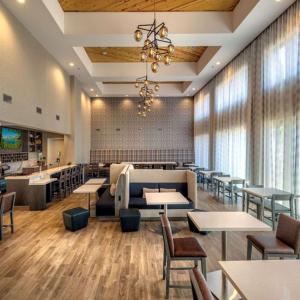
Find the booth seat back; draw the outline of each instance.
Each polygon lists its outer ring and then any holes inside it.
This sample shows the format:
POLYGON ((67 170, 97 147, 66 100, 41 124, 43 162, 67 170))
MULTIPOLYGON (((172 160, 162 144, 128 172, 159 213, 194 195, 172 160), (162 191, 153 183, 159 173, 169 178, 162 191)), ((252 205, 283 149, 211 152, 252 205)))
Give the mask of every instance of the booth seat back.
MULTIPOLYGON (((141 199, 143 194, 143 188, 160 189, 160 188, 171 189, 176 189, 177 192, 181 192, 184 196, 193 202, 191 207, 196 208, 197 206, 197 191, 196 174, 188 170, 168 170, 146 169, 134 169, 130 168, 126 173, 126 187, 124 207, 129 207, 130 198, 137 200, 141 199)), ((141 206, 144 207, 145 203, 141 206)))

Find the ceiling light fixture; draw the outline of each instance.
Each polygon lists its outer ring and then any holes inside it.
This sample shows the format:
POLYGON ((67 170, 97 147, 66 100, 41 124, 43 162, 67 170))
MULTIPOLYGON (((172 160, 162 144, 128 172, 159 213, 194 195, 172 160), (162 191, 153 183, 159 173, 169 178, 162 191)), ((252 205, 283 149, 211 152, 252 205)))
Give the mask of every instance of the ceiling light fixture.
POLYGON ((25 0, 17 0, 18 3, 23 4, 25 3, 25 0))
POLYGON ((192 88, 193 91, 197 90, 195 89, 197 88, 192 88))
POLYGON ((172 60, 172 55, 174 54, 175 48, 171 41, 168 37, 168 29, 163 21, 158 26, 156 22, 155 0, 154 1, 154 20, 152 24, 138 25, 134 33, 134 37, 137 42, 141 41, 143 37, 143 32, 146 32, 146 38, 144 42, 144 45, 140 53, 140 58, 142 62, 152 61, 151 68, 152 72, 157 73, 159 69, 159 62, 163 61, 165 65, 170 65, 172 60), (162 43, 165 46, 160 47, 162 43))
POLYGON ((103 55, 107 55, 109 53, 106 51, 102 51, 101 54, 103 55))
POLYGON ((220 65, 220 62, 218 61, 217 60, 216 65, 220 65))
POLYGON ((74 67, 75 64, 72 62, 70 62, 69 65, 70 67, 74 67))
POLYGON ((142 100, 138 102, 138 115, 144 117, 146 117, 148 112, 151 112, 151 107, 154 101, 154 91, 159 91, 159 87, 160 88, 158 83, 150 80, 148 80, 147 63, 146 61, 146 75, 142 77, 137 78, 135 83, 135 87, 138 88, 141 86, 139 93, 139 96, 142 97, 142 100))
POLYGON ((92 88, 89 90, 92 92, 95 90, 92 88))

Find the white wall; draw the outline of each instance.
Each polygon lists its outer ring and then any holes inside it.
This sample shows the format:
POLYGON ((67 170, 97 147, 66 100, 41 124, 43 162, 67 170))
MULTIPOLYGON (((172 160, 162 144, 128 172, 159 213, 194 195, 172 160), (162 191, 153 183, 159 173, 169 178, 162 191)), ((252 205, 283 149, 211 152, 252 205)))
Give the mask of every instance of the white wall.
POLYGON ((71 103, 70 94, 70 79, 68 75, 56 61, 12 15, 7 10, 0 2, 0 120, 26 127, 32 127, 38 129, 66 134, 71 133, 70 112, 70 107, 71 103), (2 101, 2 94, 4 93, 12 96, 13 100, 12 104, 7 104, 2 101), (36 106, 41 107, 43 111, 42 115, 36 114, 36 106), (56 114, 60 115, 60 121, 56 120, 56 114))
POLYGON ((71 113, 71 128, 72 128, 70 136, 65 136, 65 162, 75 162, 88 163, 90 160, 91 136, 91 103, 90 99, 82 90, 79 82, 75 77, 71 77, 71 100, 72 106, 71 113))
POLYGON ((64 158, 64 139, 62 138, 48 138, 47 141, 47 154, 48 152, 47 160, 47 164, 56 164, 56 161, 58 157, 58 152, 62 153, 61 154, 61 164, 63 164, 65 163, 64 158))
POLYGON ((91 107, 90 98, 82 91, 80 82, 67 74, 57 62, 26 29, 0 2, 0 121, 11 123, 27 128, 33 128, 49 132, 53 132, 61 134, 65 136, 64 146, 65 162, 89 162, 91 138, 90 136, 91 112, 91 107), (9 104, 2 101, 3 92, 13 97, 13 103, 9 104), (36 106, 42 107, 43 112, 41 115, 36 113, 36 106), (60 120, 56 121, 56 115, 60 115, 60 120))

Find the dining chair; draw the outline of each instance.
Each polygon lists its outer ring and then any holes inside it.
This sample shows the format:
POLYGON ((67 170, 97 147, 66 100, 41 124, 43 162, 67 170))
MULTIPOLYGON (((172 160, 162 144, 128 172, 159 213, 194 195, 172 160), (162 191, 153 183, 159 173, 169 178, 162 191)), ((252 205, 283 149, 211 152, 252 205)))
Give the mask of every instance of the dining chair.
POLYGON ((205 278, 206 276, 206 258, 207 256, 204 250, 198 241, 195 237, 173 238, 171 226, 169 221, 166 215, 162 213, 161 217, 161 221, 163 236, 164 245, 163 262, 163 279, 166 280, 166 299, 170 298, 169 297, 169 288, 190 288, 190 286, 170 284, 170 270, 189 270, 193 268, 189 266, 181 267, 171 267, 171 261, 194 261, 194 267, 198 267, 198 261, 201 261, 201 269, 205 278))
POLYGON ((241 192, 245 185, 245 180, 243 179, 233 179, 235 180, 231 180, 231 182, 227 185, 225 185, 224 192, 223 196, 226 197, 230 198, 233 203, 233 197, 235 194, 235 199, 237 203, 237 197, 236 195, 241 192))
POLYGON ((14 192, 9 192, 11 193, 7 193, 0 196, 0 240, 2 240, 3 236, 3 228, 10 227, 11 229, 11 233, 15 232, 14 231, 14 206, 16 197, 16 193, 14 192), (4 218, 8 213, 10 216, 10 224, 4 224, 4 218))
POLYGON ((269 216, 265 216, 264 214, 264 218, 268 219, 272 222, 273 230, 275 230, 277 218, 280 213, 288 213, 292 218, 294 215, 294 195, 292 194, 281 195, 279 194, 273 194, 271 199, 266 199, 264 202, 264 210, 268 211, 272 214, 269 216), (288 202, 288 206, 284 206, 284 202, 288 202))
POLYGON ((193 268, 193 269, 189 271, 191 284, 192 288, 193 300, 214 300, 216 299, 211 292, 204 277, 201 273, 198 268, 193 268))
POLYGON ((252 251, 252 247, 255 247, 262 254, 262 258, 266 260, 270 257, 278 257, 282 259, 286 257, 300 259, 300 221, 296 220, 289 216, 280 213, 279 217, 277 230, 275 235, 247 235, 248 242, 247 247, 247 259, 251 260, 252 251))
MULTIPOLYGON (((260 211, 261 201, 260 199, 256 197, 251 195, 247 195, 246 199, 245 197, 245 193, 243 191, 243 211, 246 211, 248 214, 249 210, 250 210, 255 213, 257 218, 260 219, 260 211), (256 207, 256 209, 254 209, 251 207, 252 206, 256 207), (250 207, 250 203, 251 205, 250 207)), ((261 188, 265 187, 263 185, 251 184, 246 184, 246 188, 261 188)))
POLYGON ((207 190, 213 191, 216 187, 216 183, 214 182, 213 177, 221 176, 224 174, 221 172, 212 172, 209 177, 205 178, 205 182, 207 185, 207 190))

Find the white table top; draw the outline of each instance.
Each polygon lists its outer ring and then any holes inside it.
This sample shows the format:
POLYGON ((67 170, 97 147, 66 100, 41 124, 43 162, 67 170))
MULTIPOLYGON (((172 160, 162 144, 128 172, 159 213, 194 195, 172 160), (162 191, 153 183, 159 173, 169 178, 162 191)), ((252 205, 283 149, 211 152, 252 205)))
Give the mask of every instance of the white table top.
POLYGON ((272 231, 271 227, 260 221, 249 214, 245 212, 229 212, 188 212, 189 217, 191 218, 193 222, 200 231, 272 231))
POLYGON ((223 261, 219 262, 223 271, 243 299, 254 300, 293 300, 300 299, 300 287, 299 283, 300 275, 300 260, 254 260, 250 261, 223 261))
POLYGON ((212 178, 216 179, 215 180, 225 183, 229 183, 234 180, 244 180, 243 178, 237 177, 227 177, 217 176, 212 178))
POLYGON ((86 185, 87 184, 80 186, 80 187, 73 191, 73 193, 86 193, 84 194, 92 193, 96 193, 101 187, 101 185, 96 185, 92 184, 86 185))
POLYGON ((204 175, 207 176, 211 175, 213 173, 218 171, 210 170, 208 171, 199 171, 199 173, 204 175))
POLYGON ((243 191, 254 196, 264 198, 271 198, 273 194, 286 195, 287 195, 291 194, 285 191, 273 188, 243 188, 243 191))
POLYGON ((46 178, 37 180, 31 181, 29 181, 29 185, 32 186, 42 185, 46 185, 55 181, 57 181, 57 179, 55 178, 46 178))
POLYGON ((160 193, 146 193, 146 199, 147 205, 159 205, 178 204, 189 204, 189 201, 179 192, 162 192, 160 193))
POLYGON ((132 165, 137 164, 149 165, 158 164, 173 165, 177 165, 177 163, 176 162, 172 162, 168 161, 169 162, 164 161, 166 162, 162 161, 154 161, 152 162, 147 161, 143 162, 122 162, 122 164, 134 164, 132 165))
POLYGON ((107 179, 108 178, 92 178, 94 179, 90 179, 84 184, 89 185, 103 185, 104 183, 107 179))

